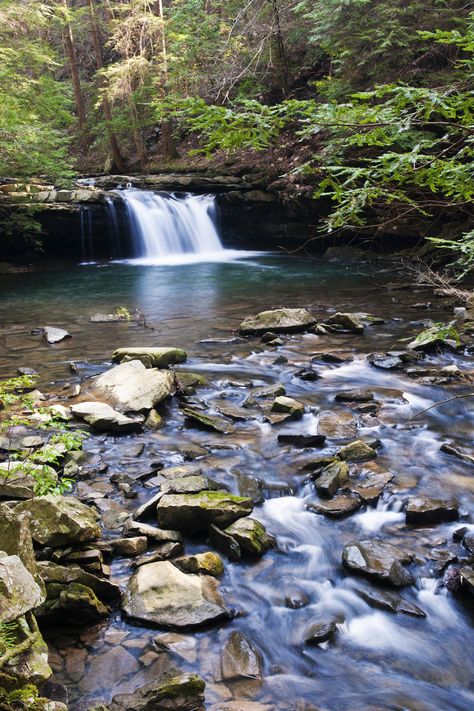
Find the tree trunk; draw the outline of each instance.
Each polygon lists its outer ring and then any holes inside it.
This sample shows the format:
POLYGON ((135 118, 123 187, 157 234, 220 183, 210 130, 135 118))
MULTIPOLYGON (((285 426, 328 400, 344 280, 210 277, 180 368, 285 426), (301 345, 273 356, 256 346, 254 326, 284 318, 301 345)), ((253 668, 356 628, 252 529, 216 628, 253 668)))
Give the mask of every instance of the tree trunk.
POLYGON ((65 10, 65 23, 63 35, 66 52, 68 56, 76 108, 80 129, 85 137, 87 130, 87 119, 80 78, 77 57, 72 29, 68 17, 69 9, 67 0, 62 0, 62 4, 65 10))
MULTIPOLYGON (((112 113, 110 103, 105 95, 102 100, 102 104, 113 162, 112 171, 125 172, 125 164, 116 135, 111 126, 112 120, 112 113)), ((89 0, 90 15, 95 57, 97 70, 100 71, 103 67, 103 60, 97 18, 95 10, 94 0, 89 0)), ((101 81, 99 78, 98 83, 100 89, 101 81)))
POLYGON ((147 153, 144 140, 139 128, 140 124, 139 118, 136 105, 130 93, 128 97, 128 101, 130 113, 132 120, 132 131, 135 145, 141 162, 144 163, 147 159, 147 153))
POLYGON ((282 93, 284 98, 287 96, 289 88, 289 65, 286 53, 281 26, 280 16, 278 4, 278 0, 268 0, 271 2, 272 10, 272 21, 275 27, 275 44, 279 67, 282 93))
MULTIPOLYGON (((173 124, 171 120, 163 120, 161 125, 162 143, 163 151, 165 159, 170 160, 178 158, 179 154, 173 134, 173 124)), ((168 81, 168 65, 167 46, 165 30, 163 6, 163 0, 159 0, 158 4, 159 10, 159 14, 162 24, 162 30, 161 34, 162 44, 163 76, 163 82, 161 87, 160 87, 162 95, 166 95, 166 85, 168 81)))

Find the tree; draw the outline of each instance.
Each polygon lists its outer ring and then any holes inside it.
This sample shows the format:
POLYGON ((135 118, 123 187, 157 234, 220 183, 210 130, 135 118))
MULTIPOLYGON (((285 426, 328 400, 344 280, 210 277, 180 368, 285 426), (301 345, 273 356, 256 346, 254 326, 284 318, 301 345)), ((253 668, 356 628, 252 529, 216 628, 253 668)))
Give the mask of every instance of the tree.
POLYGON ((87 128, 87 121, 85 105, 82 91, 77 56, 72 28, 70 18, 70 11, 67 0, 60 0, 60 4, 62 11, 60 14, 63 27, 63 33, 64 43, 68 59, 74 94, 76 110, 80 129, 85 137, 87 128))

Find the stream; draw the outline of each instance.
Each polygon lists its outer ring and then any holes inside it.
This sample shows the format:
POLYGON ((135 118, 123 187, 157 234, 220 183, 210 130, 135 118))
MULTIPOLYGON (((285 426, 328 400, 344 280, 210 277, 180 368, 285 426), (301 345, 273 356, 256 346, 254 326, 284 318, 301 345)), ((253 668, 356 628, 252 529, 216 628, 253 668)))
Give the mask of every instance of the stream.
MULTIPOLYGON (((101 511, 107 514, 104 538, 119 536, 124 512, 130 513, 159 490, 152 477, 137 483, 138 498, 127 499, 110 478, 117 474, 144 472, 158 461, 167 467, 192 460, 203 472, 236 494, 258 489, 260 500, 253 513, 276 539, 276 546, 258 561, 230 562, 226 558, 220 593, 235 616, 226 623, 194 632, 176 634, 131 624, 115 611, 107 622, 75 634, 66 630, 49 641, 54 679, 66 685, 72 711, 85 711, 89 706, 147 683, 171 661, 181 668, 198 672, 206 682, 206 708, 237 711, 386 710, 414 711, 471 710, 474 706, 472 671, 472 612, 465 600, 448 594, 435 563, 436 551, 443 548, 462 558, 468 555, 451 537, 474 510, 474 466, 440 451, 441 443, 450 442, 459 449, 472 447, 474 416, 471 399, 460 399, 432 409, 413 419, 415 414, 458 390, 420 382, 401 371, 376 369, 364 358, 369 352, 389 350, 419 332, 425 319, 446 322, 450 317, 443 304, 428 291, 388 287, 396 278, 389 264, 332 263, 280 254, 249 254, 227 261, 161 265, 116 263, 77 266, 54 273, 28 273, 3 276, 0 286, 0 376, 9 377, 21 366, 39 370, 39 388, 56 392, 110 367, 112 351, 117 347, 163 345, 184 347, 190 357, 181 370, 203 374, 209 383, 193 396, 212 409, 240 407, 251 386, 283 384, 287 395, 306 404, 303 420, 274 426, 258 414, 236 422, 231 436, 186 427, 176 399, 161 409, 165 425, 161 429, 128 436, 93 435, 86 441, 84 460, 91 474, 87 482, 101 511), (359 437, 380 439, 376 467, 394 476, 378 500, 343 518, 333 519, 307 510, 315 490, 302 466, 309 457, 333 453, 339 446, 359 437), (363 595, 374 586, 363 578, 346 573, 340 562, 345 544, 368 537, 382 538, 415 555, 416 583, 400 591, 404 599, 420 607, 426 618, 374 608, 363 595), (366 328, 363 334, 297 334, 283 337, 281 346, 266 345, 257 337, 242 339, 234 331, 245 316, 280 306, 305 306, 322 318, 333 311, 368 312, 384 319, 384 323, 366 328), (352 437, 328 437, 324 447, 311 451, 277 443, 279 432, 315 433, 322 412, 351 412, 347 404, 334 402, 336 392, 354 387, 371 389, 382 403, 377 415, 354 413, 352 437), (263 679, 223 680, 220 663, 223 645, 232 631, 239 631, 258 648, 263 660, 263 679), (415 492, 458 500, 463 520, 429 526, 406 526, 403 505, 415 492), (304 630, 315 620, 337 619, 336 636, 317 647, 304 644, 304 630), (121 306, 144 313, 147 327, 134 322, 92 323, 89 318, 97 312, 110 313, 121 306), (67 328, 73 337, 53 346, 30 334, 32 329, 47 324, 67 328), (313 382, 302 380, 296 373, 312 361, 321 378, 313 382), (320 357, 324 352, 350 355, 352 360, 336 363, 320 357), (152 639, 160 632, 169 649, 157 648, 152 639), (416 304, 434 301, 428 310, 416 304), (68 363, 74 362, 78 372, 72 373, 68 363)), ((472 359, 448 352, 426 358, 430 366, 472 368, 472 359)), ((130 558, 114 558, 110 578, 124 587, 131 574, 130 558)), ((185 538, 185 553, 210 550, 205 538, 185 538)))

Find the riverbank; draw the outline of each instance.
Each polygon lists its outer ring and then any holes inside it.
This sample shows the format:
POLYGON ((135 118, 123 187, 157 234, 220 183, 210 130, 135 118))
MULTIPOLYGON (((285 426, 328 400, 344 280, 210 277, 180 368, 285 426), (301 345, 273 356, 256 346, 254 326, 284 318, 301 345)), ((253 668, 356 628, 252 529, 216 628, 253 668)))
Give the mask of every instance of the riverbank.
MULTIPOLYGON (((48 642, 55 694, 69 693, 69 708, 79 711, 115 700, 114 711, 133 701, 122 697, 172 669, 183 695, 177 708, 195 708, 204 693, 206 710, 312 709, 317 694, 319 707, 333 710, 423 703, 427 709, 470 707, 469 668, 460 652, 472 612, 470 593, 472 489, 472 409, 462 397, 421 413, 434 403, 472 390, 472 326, 468 326, 462 344, 437 344, 427 353, 407 345, 431 323, 450 322, 458 305, 426 291, 386 286, 391 272, 365 272, 348 265, 312 264, 261 257, 247 263, 169 267, 86 267, 56 275, 53 284, 42 274, 15 275, 16 286, 2 294, 1 373, 6 378, 19 366, 37 368, 46 406, 57 402, 75 417, 74 424, 91 432, 75 465, 73 498, 88 510, 86 539, 46 540, 34 532, 37 565, 49 591, 39 628, 48 642), (121 403, 92 378, 112 378, 130 393, 132 373, 158 379, 150 390, 163 402, 121 403), (299 322, 241 322, 277 305, 307 310, 285 314, 299 322), (72 336, 51 344, 30 330, 43 324, 65 327, 72 336), (145 320, 94 319, 96 312, 113 315, 120 305, 143 312, 145 320), (270 536, 255 547, 255 536, 232 529, 251 519, 259 522, 270 536), (114 422, 83 407, 90 400, 105 402, 115 409, 114 422), (77 584, 92 588, 94 596, 80 602, 64 589, 77 584), (146 574, 150 592, 145 607, 139 602, 138 581, 146 574), (168 602, 157 582, 166 579, 175 595, 168 602), (139 431, 121 434, 109 430, 121 426, 139 431), (79 630, 72 625, 71 608, 81 621, 79 630), (171 346, 164 361, 165 353, 152 351, 155 346, 171 346), (111 363, 114 349, 126 348, 111 363), (123 354, 133 360, 118 364, 123 354)), ((146 693, 169 694, 165 681, 146 693)), ((44 506, 39 499, 25 500, 21 507, 44 506)))

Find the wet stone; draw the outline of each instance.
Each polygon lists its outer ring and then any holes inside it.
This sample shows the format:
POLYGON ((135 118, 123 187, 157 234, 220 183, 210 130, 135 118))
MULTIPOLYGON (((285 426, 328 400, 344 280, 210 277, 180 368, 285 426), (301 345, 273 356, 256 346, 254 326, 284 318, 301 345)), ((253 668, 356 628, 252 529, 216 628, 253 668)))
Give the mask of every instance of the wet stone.
POLYGON ((246 677, 256 679, 261 679, 263 675, 263 661, 261 653, 252 641, 242 635, 238 632, 232 632, 227 639, 224 646, 222 654, 222 679, 227 680, 236 679, 242 677, 246 677))
POLYGON ((382 353, 374 353, 367 356, 368 362, 373 366, 380 369, 387 370, 399 369, 403 366, 403 362, 401 358, 395 355, 390 355, 382 353))
POLYGON ((458 506, 457 502, 451 499, 445 501, 438 499, 422 496, 417 496, 409 499, 406 511, 406 520, 407 524, 422 525, 426 525, 456 520, 459 517, 458 506))
POLYGON ((398 594, 373 588, 369 590, 365 589, 360 589, 355 592, 366 602, 373 607, 395 613, 398 612, 417 617, 426 617, 426 613, 416 605, 404 599, 398 594))
POLYGON ((364 462, 376 458, 377 455, 374 449, 366 443, 361 440, 357 440, 339 449, 337 455, 340 459, 351 462, 364 462))
POLYGON ((397 586, 411 585, 414 581, 413 576, 404 566, 411 562, 412 556, 389 543, 376 539, 367 539, 362 541, 354 542, 344 547, 342 561, 345 568, 352 572, 364 575, 370 578, 397 586))
POLYGON ((274 310, 261 312, 255 316, 248 317, 241 323, 238 330, 241 335, 259 335, 271 331, 277 334, 303 331, 307 330, 316 323, 316 319, 304 308, 296 309, 287 309, 283 308, 274 310))
POLYGON ((215 548, 223 553, 228 557, 230 561, 237 561, 241 559, 242 555, 241 549, 234 537, 214 525, 210 525, 208 533, 210 542, 215 548))
POLYGON ((369 402, 374 399, 374 395, 372 391, 367 389, 356 388, 356 389, 341 391, 336 394, 335 399, 338 402, 358 403, 369 402))
POLYGON ((238 520, 225 529, 225 533, 233 538, 238 544, 242 553, 254 556, 261 556, 273 545, 274 539, 268 535, 264 526, 258 521, 250 517, 246 517, 238 520))
POLYGON ((320 413, 318 420, 318 432, 330 439, 347 439, 355 437, 357 430, 357 421, 351 413, 346 411, 325 411, 320 413))
POLYGON ((315 486, 318 495, 325 498, 331 498, 342 485, 348 480, 349 472, 349 465, 345 462, 337 461, 330 464, 322 470, 316 481, 315 486))
POLYGON ((181 543, 183 539, 182 533, 176 531, 163 529, 140 522, 130 520, 125 523, 123 530, 123 534, 127 536, 145 536, 149 540, 158 543, 173 542, 177 542, 181 543))
POLYGON ((304 404, 293 399, 285 396, 280 396, 274 399, 272 406, 272 412, 289 414, 298 418, 303 416, 305 407, 304 404))
POLYGON ((190 494, 164 494, 158 503, 157 510, 158 524, 166 528, 181 530, 192 533, 207 529, 211 524, 224 528, 238 519, 251 513, 254 504, 251 499, 240 497, 230 494, 226 491, 205 491, 200 493, 190 494))
POLYGON ((224 573, 224 566, 222 560, 218 554, 210 551, 203 553, 199 553, 194 555, 184 556, 180 558, 176 558, 173 562, 173 564, 185 573, 211 575, 215 577, 218 577, 224 573))
POLYGON ((183 413, 188 423, 192 426, 221 434, 231 434, 234 430, 233 426, 223 418, 215 416, 208 415, 198 410, 190 408, 185 408, 183 413))
POLYGON ((336 518, 347 516, 361 507, 362 501, 359 497, 353 494, 341 494, 328 500, 312 501, 306 505, 307 510, 314 513, 336 518))
POLYGON ((282 445, 286 444, 290 444, 296 447, 304 448, 307 447, 321 447, 325 444, 326 436, 319 434, 298 434, 286 433, 278 435, 278 443, 282 445))
POLYGON ((164 675, 137 689, 131 694, 118 695, 113 698, 112 704, 108 707, 108 711, 158 711, 193 711, 201 707, 204 701, 205 682, 195 674, 181 672, 170 668, 164 675))
POLYGON ((304 640, 306 644, 313 645, 319 645, 327 641, 333 637, 336 631, 336 623, 332 621, 325 622, 321 621, 313 624, 304 632, 304 640))

